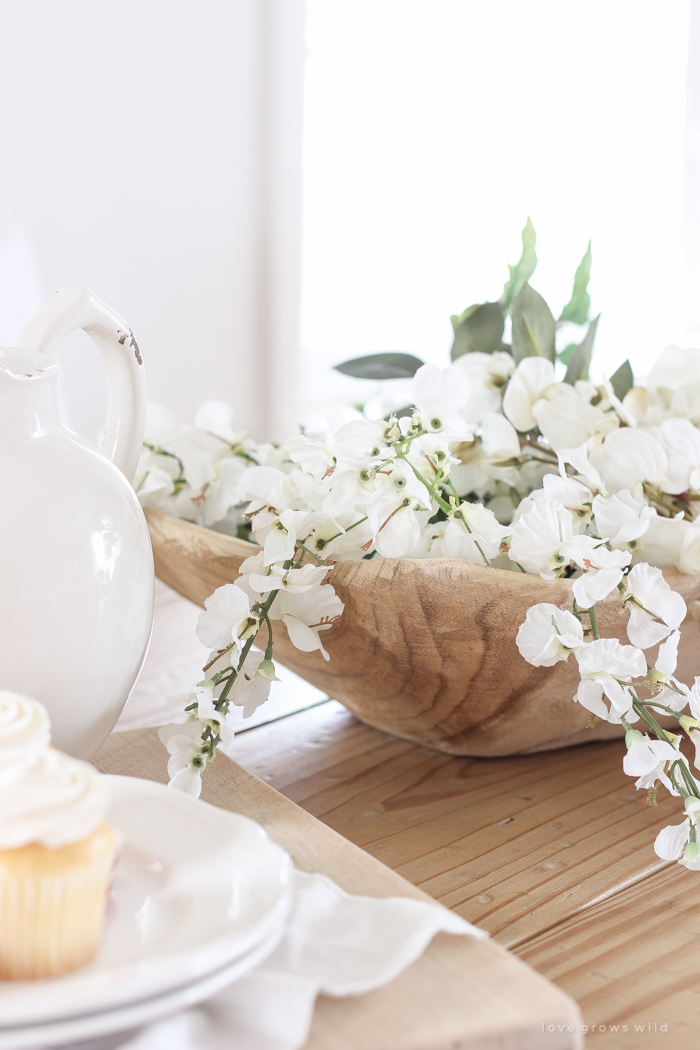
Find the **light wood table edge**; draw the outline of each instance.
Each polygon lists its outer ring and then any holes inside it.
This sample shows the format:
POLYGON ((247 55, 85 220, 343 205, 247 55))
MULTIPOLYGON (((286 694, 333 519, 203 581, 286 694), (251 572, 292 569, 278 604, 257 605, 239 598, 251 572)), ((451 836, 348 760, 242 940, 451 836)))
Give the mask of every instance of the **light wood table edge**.
MULTIPOLYGON (((439 934, 421 957, 390 984, 358 999, 318 998, 306 1050, 438 1050, 541 1050, 544 1026, 555 1026, 556 1031, 543 1037, 549 1050, 574 1050, 582 1045, 580 1010, 575 1001, 526 964, 492 940, 439 934)), ((299 869, 322 872, 348 892, 374 896, 404 896, 427 900, 432 898, 222 754, 207 771, 202 800, 256 819, 291 856, 299 869)), ((93 761, 102 772, 167 782, 166 753, 154 729, 111 734, 93 761)))

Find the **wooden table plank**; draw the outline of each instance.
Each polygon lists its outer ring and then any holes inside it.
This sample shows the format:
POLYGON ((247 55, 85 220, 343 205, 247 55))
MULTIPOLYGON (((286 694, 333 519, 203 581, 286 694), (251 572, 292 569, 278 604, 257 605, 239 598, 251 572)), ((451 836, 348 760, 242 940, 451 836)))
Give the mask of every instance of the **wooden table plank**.
POLYGON ((517 953, 575 997, 583 1009, 584 1021, 591 1029, 586 1045, 614 1050, 635 1047, 671 1047, 675 1050, 696 1050, 700 1042, 700 885, 697 875, 675 864, 626 889, 522 945, 517 953), (611 1032, 610 1026, 627 1027, 632 1031, 611 1032), (666 1022, 668 1033, 658 1030, 666 1022))
MULTIPOLYGON (((578 1009, 573 1001, 493 941, 438 935, 421 958, 390 984, 358 999, 334 1000, 322 997, 317 1005, 307 1050, 451 1050, 510 1050, 537 1050, 541 1045, 542 1024, 554 1024, 556 1031, 548 1046, 566 1048, 580 1046, 578 1009)), ((207 772, 203 799, 257 819, 277 842, 290 852, 298 868, 325 873, 350 892, 382 896, 400 895, 425 898, 421 891, 236 764, 221 756, 207 772)), ((112 734, 94 760, 102 771, 166 781, 166 755, 153 729, 112 734)))
POLYGON ((548 753, 499 759, 456 758, 389 737, 359 723, 338 704, 328 704, 238 736, 234 757, 327 824, 451 908, 490 931, 502 943, 512 947, 666 866, 652 851, 656 830, 677 818, 678 801, 661 792, 658 806, 651 810, 622 769, 623 746, 620 742, 600 743, 548 753))

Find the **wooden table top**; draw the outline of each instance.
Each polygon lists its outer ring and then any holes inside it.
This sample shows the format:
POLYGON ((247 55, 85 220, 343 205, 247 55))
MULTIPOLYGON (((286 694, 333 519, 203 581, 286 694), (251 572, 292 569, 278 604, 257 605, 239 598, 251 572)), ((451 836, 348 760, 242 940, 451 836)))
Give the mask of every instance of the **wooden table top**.
POLYGON ((624 744, 616 741, 515 758, 493 759, 456 758, 387 736, 360 723, 337 702, 330 702, 241 734, 236 739, 235 760, 417 886, 484 929, 577 1000, 589 1029, 586 1045, 613 1050, 619 1048, 668 1046, 676 1050, 696 1048, 700 1041, 700 876, 657 858, 651 846, 658 828, 680 819, 678 800, 660 791, 658 807, 650 809, 620 768, 624 744))
MULTIPOLYGON (((658 806, 652 810, 622 771, 623 742, 617 741, 516 758, 478 759, 452 757, 385 735, 360 723, 334 700, 237 734, 232 756, 237 762, 418 887, 478 925, 577 1000, 589 1029, 586 1045, 605 1050, 668 1047, 677 1050, 695 1050, 700 1040, 700 875, 659 860, 653 852, 654 835, 662 826, 680 821, 680 803, 660 789, 658 806)), ((151 657, 150 674, 169 665, 175 655, 165 643, 151 657)), ((176 658, 183 660, 186 646, 179 635, 176 658)), ((192 606, 180 599, 182 615, 192 617, 192 606)), ((126 709, 133 725, 138 723, 138 711, 126 709)))

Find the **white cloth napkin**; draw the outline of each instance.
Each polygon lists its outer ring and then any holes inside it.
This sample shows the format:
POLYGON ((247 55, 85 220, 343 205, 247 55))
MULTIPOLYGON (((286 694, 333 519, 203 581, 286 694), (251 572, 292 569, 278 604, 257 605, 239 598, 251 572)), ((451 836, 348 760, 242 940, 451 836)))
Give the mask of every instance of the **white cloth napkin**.
POLYGON ((361 995, 392 980, 421 955, 438 931, 484 937, 485 933, 437 903, 407 898, 373 898, 349 895, 327 877, 295 871, 292 908, 282 940, 269 957, 257 968, 199 1006, 119 1038, 89 1043, 91 1050, 109 1046, 109 1050, 297 1050, 307 1042, 316 997, 320 993, 338 997, 361 995))

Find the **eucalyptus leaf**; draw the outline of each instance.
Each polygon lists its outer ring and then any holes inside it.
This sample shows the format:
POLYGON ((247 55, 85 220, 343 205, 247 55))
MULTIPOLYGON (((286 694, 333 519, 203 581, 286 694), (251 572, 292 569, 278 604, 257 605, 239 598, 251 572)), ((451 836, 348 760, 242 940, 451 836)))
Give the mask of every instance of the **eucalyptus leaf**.
POLYGON ((503 309, 499 302, 481 304, 475 309, 470 308, 459 318, 459 322, 454 329, 454 339, 450 356, 453 361, 467 353, 478 352, 491 353, 501 347, 505 321, 503 309))
POLYGON ((560 321, 567 321, 582 325, 588 321, 591 302, 587 289, 589 284, 592 258, 591 245, 590 240, 587 249, 576 271, 571 298, 562 311, 560 321))
POLYGON ((589 373, 594 341, 600 314, 590 322, 585 336, 581 343, 575 348, 569 360, 567 370, 564 381, 572 385, 579 380, 587 379, 589 373))
POLYGON ((557 354, 557 358, 563 365, 568 365, 573 353, 579 345, 575 343, 569 343, 562 351, 557 354))
POLYGON ((529 281, 537 265, 537 257, 535 249, 536 241, 536 234, 529 216, 522 232, 522 251, 520 259, 515 266, 508 266, 510 276, 504 287, 500 302, 506 315, 525 283, 529 281))
POLYGON ((476 303, 465 309, 461 315, 451 315, 450 318, 453 330, 454 331, 465 321, 475 313, 483 304, 476 303))
POLYGON ((357 378, 376 380, 403 378, 411 378, 424 363, 421 359, 409 354, 398 352, 385 352, 357 358, 346 361, 334 366, 335 370, 347 375, 357 378))
POLYGON ((550 309, 542 296, 526 282, 522 287, 512 305, 511 313, 512 323, 512 352, 516 364, 527 356, 539 356, 555 362, 555 341, 556 323, 550 309))
POLYGON ((629 360, 626 360, 616 371, 610 379, 613 391, 621 402, 634 384, 634 375, 629 360))

